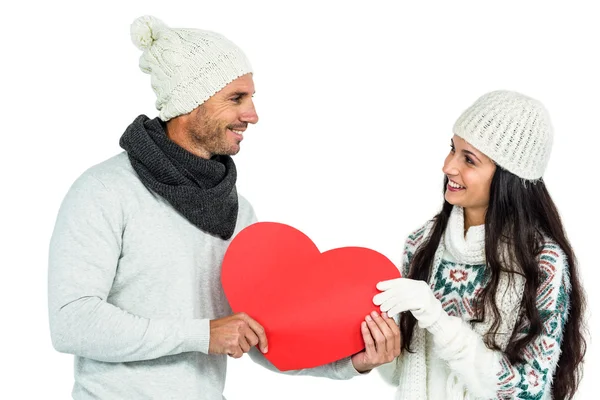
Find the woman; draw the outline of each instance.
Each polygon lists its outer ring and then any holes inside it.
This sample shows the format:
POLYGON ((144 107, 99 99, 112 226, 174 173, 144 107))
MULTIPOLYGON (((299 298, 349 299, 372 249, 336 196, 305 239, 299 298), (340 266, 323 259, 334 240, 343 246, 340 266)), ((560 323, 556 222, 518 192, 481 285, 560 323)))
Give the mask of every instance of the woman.
POLYGON ((460 116, 455 125, 450 150, 443 167, 445 201, 441 212, 432 220, 410 235, 405 245, 402 278, 383 282, 377 285, 382 292, 374 297, 374 303, 390 316, 409 311, 401 315, 402 353, 396 361, 380 369, 385 378, 398 386, 397 399, 572 399, 580 380, 580 367, 585 351, 582 320, 585 302, 573 251, 564 231, 559 215, 542 178, 552 147, 552 129, 547 112, 538 101, 515 92, 497 91, 485 94, 460 116))

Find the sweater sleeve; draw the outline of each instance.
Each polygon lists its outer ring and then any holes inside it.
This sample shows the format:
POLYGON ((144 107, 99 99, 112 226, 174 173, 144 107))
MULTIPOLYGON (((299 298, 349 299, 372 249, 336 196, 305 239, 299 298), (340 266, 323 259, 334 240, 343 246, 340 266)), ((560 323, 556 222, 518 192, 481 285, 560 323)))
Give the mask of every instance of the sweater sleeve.
POLYGON ((67 194, 60 208, 50 244, 48 279, 48 299, 50 327, 52 343, 58 351, 106 362, 122 362, 146 360, 189 351, 208 352, 209 338, 209 319, 150 319, 132 314, 109 303, 107 299, 115 277, 121 253, 123 232, 126 226, 123 208, 115 194, 88 171, 75 182, 67 194))
POLYGON ((287 375, 306 376, 324 377, 337 380, 346 380, 366 373, 362 374, 355 369, 353 365, 350 357, 347 357, 329 364, 317 367, 298 370, 281 371, 276 368, 270 361, 266 359, 264 355, 254 347, 249 351, 249 355, 252 360, 258 364, 274 372, 282 373, 287 375))
MULTIPOLYGON (((470 326, 460 318, 451 317, 444 313, 439 321, 428 329, 433 336, 435 352, 447 362, 451 370, 462 382, 469 393, 478 398, 497 398, 501 399, 524 398, 539 398, 550 389, 553 377, 559 358, 564 326, 568 316, 568 307, 570 286, 566 256, 556 245, 547 244, 541 254, 540 263, 543 279, 537 294, 536 304, 542 320, 543 326, 541 334, 525 347, 521 356, 524 361, 511 364, 502 352, 488 349, 481 336, 472 330, 470 326)), ((525 328, 519 334, 527 334, 525 328)))

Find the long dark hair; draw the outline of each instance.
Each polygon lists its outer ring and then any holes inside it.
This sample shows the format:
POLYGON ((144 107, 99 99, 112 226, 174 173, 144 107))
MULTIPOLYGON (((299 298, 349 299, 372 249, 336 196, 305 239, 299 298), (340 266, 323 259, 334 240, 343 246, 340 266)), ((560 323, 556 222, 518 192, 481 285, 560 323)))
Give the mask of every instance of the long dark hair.
MULTIPOLYGON (((567 238, 557 209, 542 179, 534 182, 524 180, 498 166, 491 182, 490 199, 485 218, 485 255, 488 268, 488 283, 476 303, 476 323, 483 321, 486 307, 494 312, 490 330, 484 338, 487 348, 501 350, 494 340, 501 318, 495 299, 501 271, 523 274, 526 281, 521 307, 522 319, 516 326, 508 345, 504 352, 511 363, 522 361, 522 350, 542 332, 542 322, 536 304, 537 291, 540 284, 539 256, 542 249, 544 236, 549 237, 558 244, 567 257, 571 288, 569 295, 570 302, 569 313, 563 332, 560 358, 554 374, 552 393, 554 399, 571 399, 576 391, 582 376, 581 366, 586 349, 585 334, 586 330, 583 319, 586 303, 577 268, 577 262, 572 248, 567 238), (512 270, 499 250, 504 246, 519 266, 521 271, 512 270), (527 324, 528 330, 526 335, 519 334, 519 328, 527 324)), ((414 254, 410 265, 409 278, 428 281, 431 273, 434 256, 447 225, 453 206, 445 200, 441 211, 435 218, 430 235, 414 254)), ((409 351, 416 320, 411 313, 403 313, 400 323, 404 350, 409 351)), ((448 182, 447 176, 444 183, 444 191, 448 182)))

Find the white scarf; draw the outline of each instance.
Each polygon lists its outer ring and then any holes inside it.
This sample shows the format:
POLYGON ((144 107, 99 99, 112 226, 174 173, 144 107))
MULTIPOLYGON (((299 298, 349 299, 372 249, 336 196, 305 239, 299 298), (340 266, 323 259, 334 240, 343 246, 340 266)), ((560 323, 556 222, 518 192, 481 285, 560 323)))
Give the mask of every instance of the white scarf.
MULTIPOLYGON (((435 253, 432 270, 429 281, 430 286, 441 263, 445 249, 460 263, 471 264, 485 264, 485 236, 484 225, 470 227, 465 239, 464 232, 464 210, 460 207, 454 205, 444 235, 435 253)), ((427 373, 426 330, 415 326, 411 344, 411 348, 415 353, 404 352, 397 359, 393 380, 398 384, 396 399, 415 400, 427 400, 427 373)), ((506 273, 501 273, 496 295, 496 302, 502 319, 495 338, 496 342, 503 351, 506 347, 517 320, 525 282, 524 278, 514 273, 512 278, 506 273)), ((492 310, 486 311, 486 320, 482 323, 475 324, 474 331, 483 336, 490 330, 492 310)), ((457 382, 448 387, 448 398, 466 398, 463 385, 457 382)), ((429 223, 425 229, 423 241, 428 240, 434 223, 429 223)), ((455 377, 451 374, 449 380, 455 381, 455 377)))
POLYGON ((446 249, 453 257, 457 263, 473 265, 485 264, 485 225, 471 226, 464 237, 464 209, 461 207, 454 206, 449 218, 448 224, 444 233, 443 243, 446 249))

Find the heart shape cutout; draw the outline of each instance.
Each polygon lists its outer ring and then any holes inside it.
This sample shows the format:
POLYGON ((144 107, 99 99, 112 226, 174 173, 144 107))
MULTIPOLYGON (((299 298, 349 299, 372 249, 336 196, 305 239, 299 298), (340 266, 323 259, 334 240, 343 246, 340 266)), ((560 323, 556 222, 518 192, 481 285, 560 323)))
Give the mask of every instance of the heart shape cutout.
POLYGON ((354 354, 365 348, 359 325, 371 311, 380 311, 371 300, 378 292, 375 285, 380 281, 401 277, 398 268, 385 256, 371 249, 359 247, 347 247, 330 250, 322 253, 308 236, 288 225, 271 222, 260 222, 245 228, 232 241, 224 257, 221 279, 225 293, 234 312, 245 312, 264 327, 269 343, 269 349, 265 357, 277 368, 282 371, 309 368, 329 363, 354 354))

